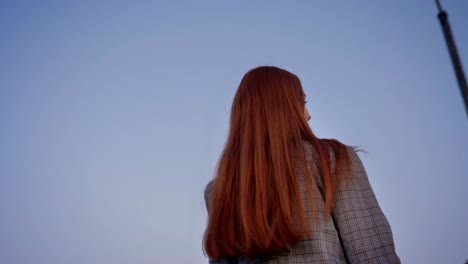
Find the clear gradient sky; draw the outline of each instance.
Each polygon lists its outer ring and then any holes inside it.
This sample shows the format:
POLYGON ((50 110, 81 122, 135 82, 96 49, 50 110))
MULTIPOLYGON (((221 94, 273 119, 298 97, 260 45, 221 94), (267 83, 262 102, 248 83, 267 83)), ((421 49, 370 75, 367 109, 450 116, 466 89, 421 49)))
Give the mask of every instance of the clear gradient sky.
MULTIPOLYGON (((463 263, 468 257, 468 121, 439 22, 435 2, 427 0, 369 1, 212 1, 1 1, 0 7, 0 264, 207 263, 200 246, 207 217, 203 197, 204 186, 213 176, 214 168, 226 138, 231 101, 245 71, 260 65, 276 65, 297 74, 308 96, 311 128, 321 138, 336 138, 348 145, 357 145, 369 152, 361 156, 378 199, 392 227, 397 250, 403 263, 463 263)), ((468 70, 468 0, 441 0, 448 13, 462 62, 468 70)))

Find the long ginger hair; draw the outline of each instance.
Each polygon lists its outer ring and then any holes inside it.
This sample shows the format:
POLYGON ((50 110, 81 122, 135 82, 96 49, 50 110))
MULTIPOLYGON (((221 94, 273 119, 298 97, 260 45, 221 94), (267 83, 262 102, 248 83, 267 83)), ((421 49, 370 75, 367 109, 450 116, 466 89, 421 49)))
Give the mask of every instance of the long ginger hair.
POLYGON ((290 72, 276 67, 263 66, 251 70, 245 74, 239 86, 233 101, 230 122, 229 134, 218 164, 209 203, 208 222, 204 238, 204 250, 209 257, 216 259, 246 257, 253 258, 282 252, 301 241, 301 230, 309 231, 306 220, 306 213, 300 192, 298 176, 298 163, 305 176, 308 192, 311 196, 312 176, 306 162, 315 162, 321 173, 324 184, 323 196, 326 204, 326 214, 331 214, 334 196, 345 172, 350 169, 350 160, 346 146, 335 139, 319 139, 313 134, 304 117, 304 94, 299 78, 290 72), (309 142, 313 147, 317 158, 313 161, 307 161, 303 142, 309 142), (334 170, 332 174, 331 157, 330 153, 334 154, 334 170))

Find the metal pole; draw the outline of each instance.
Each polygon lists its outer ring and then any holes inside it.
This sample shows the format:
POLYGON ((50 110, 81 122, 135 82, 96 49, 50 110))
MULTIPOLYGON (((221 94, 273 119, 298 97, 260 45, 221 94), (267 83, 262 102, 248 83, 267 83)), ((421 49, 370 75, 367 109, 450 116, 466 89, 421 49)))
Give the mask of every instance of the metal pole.
POLYGON ((458 82, 464 101, 467 114, 468 116, 468 88, 464 73, 461 62, 459 58, 456 46, 452 35, 447 13, 442 9, 440 4, 438 0, 436 2, 439 12, 438 17, 440 21, 442 27, 453 65, 458 82))

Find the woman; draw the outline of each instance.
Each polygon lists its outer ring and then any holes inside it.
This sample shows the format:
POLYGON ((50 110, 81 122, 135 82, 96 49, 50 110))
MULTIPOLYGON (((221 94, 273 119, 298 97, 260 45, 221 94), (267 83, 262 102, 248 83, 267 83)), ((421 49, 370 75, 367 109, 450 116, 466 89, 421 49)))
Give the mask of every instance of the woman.
POLYGON ((204 249, 211 263, 401 263, 396 253, 390 227, 378 204, 355 148, 347 146, 334 139, 319 139, 313 133, 306 122, 311 118, 305 106, 305 96, 298 76, 276 67, 259 67, 249 71, 243 78, 233 101, 228 139, 219 161, 215 179, 206 186, 205 195, 208 212, 208 222, 204 238, 204 249))

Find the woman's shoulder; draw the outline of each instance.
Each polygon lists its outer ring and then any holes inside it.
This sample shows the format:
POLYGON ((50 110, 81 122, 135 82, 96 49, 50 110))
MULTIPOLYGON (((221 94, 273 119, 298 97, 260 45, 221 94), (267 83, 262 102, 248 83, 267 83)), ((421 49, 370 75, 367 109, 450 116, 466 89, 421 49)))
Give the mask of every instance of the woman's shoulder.
MULTIPOLYGON (((336 139, 318 139, 318 140, 322 146, 326 147, 327 150, 328 148, 328 153, 331 160, 335 160, 336 150, 339 149, 346 149, 349 155, 356 155, 356 152, 361 151, 358 147, 346 144, 336 139)), ((316 148, 312 142, 307 141, 303 141, 305 150, 306 156, 312 156, 317 153, 316 148)))

